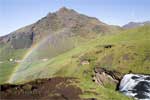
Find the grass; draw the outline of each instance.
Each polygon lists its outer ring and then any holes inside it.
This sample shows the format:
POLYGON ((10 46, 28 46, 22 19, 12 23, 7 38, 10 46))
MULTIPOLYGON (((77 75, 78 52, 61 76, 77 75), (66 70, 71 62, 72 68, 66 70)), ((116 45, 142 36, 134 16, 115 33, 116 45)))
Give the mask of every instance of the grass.
MULTIPOLYGON (((10 68, 10 66, 14 66, 16 65, 5 63, 7 64, 1 65, 0 64, 1 72, 0 82, 1 84, 5 82, 10 78, 12 83, 18 84, 30 81, 39 78, 46 78, 58 76, 70 77, 74 77, 78 78, 80 82, 77 85, 84 91, 85 91, 83 95, 80 96, 83 98, 97 98, 103 100, 130 100, 130 98, 124 96, 120 93, 115 91, 115 85, 110 84, 112 85, 106 84, 106 86, 105 87, 99 86, 92 82, 91 80, 91 76, 93 73, 93 69, 95 66, 104 67, 111 70, 115 70, 119 72, 124 74, 129 72, 130 71, 137 73, 150 74, 150 65, 150 44, 149 46, 150 38, 150 26, 146 26, 142 27, 129 30, 122 31, 115 35, 97 36, 97 38, 91 39, 85 42, 76 43, 76 47, 68 51, 50 59, 49 60, 44 62, 42 61, 26 62, 19 65, 13 73, 11 75, 10 73, 14 67, 10 68), (88 65, 81 65, 81 60, 83 59, 90 59, 90 64, 88 65), (113 45, 112 48, 104 48, 105 45, 113 45), (7 76, 5 77, 1 78, 3 77, 1 76, 7 76), (90 91, 91 92, 86 92, 86 91, 90 91)), ((21 53, 16 52, 16 54, 14 53, 15 55, 19 55, 21 53)), ((78 39, 82 40, 83 39, 77 38, 78 41, 78 39)))
POLYGON ((12 73, 12 70, 15 68, 16 64, 11 62, 5 61, 7 62, 0 63, 0 84, 4 84, 9 78, 10 77, 10 73, 12 73))
POLYGON ((17 65, 17 63, 13 62, 8 61, 11 59, 16 60, 14 59, 19 60, 21 60, 25 53, 26 53, 27 49, 20 49, 16 50, 9 47, 11 46, 8 45, 0 45, 0 84, 3 84, 7 82, 7 79, 8 81, 11 74, 12 72, 13 74, 13 71, 17 65))

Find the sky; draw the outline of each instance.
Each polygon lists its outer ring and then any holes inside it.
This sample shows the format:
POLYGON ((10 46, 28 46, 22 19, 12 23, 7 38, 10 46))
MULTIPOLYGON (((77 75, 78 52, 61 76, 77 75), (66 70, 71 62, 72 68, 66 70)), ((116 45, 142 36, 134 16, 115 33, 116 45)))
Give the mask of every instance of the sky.
POLYGON ((89 16, 98 18, 99 20, 112 25, 119 25, 121 26, 128 23, 129 22, 133 21, 137 22, 141 22, 150 20, 150 0, 0 0, 0 36, 7 34, 16 30, 22 27, 33 23, 37 21, 48 14, 50 12, 54 12, 58 10, 60 8, 65 6, 66 7, 76 10, 77 12, 85 14, 89 16))

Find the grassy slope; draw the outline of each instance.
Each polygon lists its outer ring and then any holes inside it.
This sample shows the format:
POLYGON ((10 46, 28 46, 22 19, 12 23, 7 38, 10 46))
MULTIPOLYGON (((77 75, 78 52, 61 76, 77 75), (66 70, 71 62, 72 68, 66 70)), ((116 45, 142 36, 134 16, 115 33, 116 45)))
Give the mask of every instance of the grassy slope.
POLYGON ((14 60, 15 59, 20 60, 23 56, 27 50, 25 49, 16 50, 11 48, 9 47, 11 46, 5 45, 0 45, 0 63, 1 61, 0 66, 0 84, 2 84, 8 80, 11 74, 9 73, 12 73, 17 64, 18 63, 10 62, 9 59, 13 59, 14 60))
MULTIPOLYGON (((111 36, 97 37, 97 39, 94 39, 85 43, 80 44, 80 45, 73 49, 65 53, 51 59, 45 62, 40 61, 21 65, 22 66, 18 66, 19 71, 18 69, 16 71, 11 78, 13 83, 20 83, 36 79, 37 78, 49 77, 60 76, 64 76, 75 77, 79 78, 80 83, 76 84, 77 85, 83 89, 83 91, 90 91, 90 93, 88 92, 84 92, 86 93, 80 97, 82 97, 86 98, 91 97, 101 98, 101 100, 126 100, 130 99, 126 97, 119 93, 114 91, 116 86, 112 85, 106 86, 105 88, 100 86, 100 87, 93 83, 91 79, 91 75, 93 74, 93 68, 96 66, 104 67, 111 70, 116 70, 122 73, 128 73, 130 70, 136 73, 142 73, 149 74, 150 72, 150 65, 150 44, 149 46, 150 38, 150 26, 145 26, 143 27, 134 29, 121 32, 120 34, 113 35, 111 36), (89 59, 91 60, 90 65, 86 65, 84 66, 80 64, 80 59, 89 59), (111 44, 115 45, 110 49, 106 49, 102 46, 107 44, 111 44), (22 69, 21 68, 21 67, 27 66, 28 65, 29 66, 22 69), (97 95, 91 92, 95 92, 99 95, 97 95)), ((5 76, 5 73, 1 74, 5 76)))

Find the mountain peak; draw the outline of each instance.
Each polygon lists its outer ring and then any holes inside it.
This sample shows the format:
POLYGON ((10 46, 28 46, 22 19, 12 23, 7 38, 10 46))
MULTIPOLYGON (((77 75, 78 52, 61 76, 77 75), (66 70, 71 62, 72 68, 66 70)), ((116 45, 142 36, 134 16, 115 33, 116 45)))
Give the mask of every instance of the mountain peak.
POLYGON ((57 12, 58 13, 64 14, 65 13, 75 13, 77 12, 72 9, 70 9, 66 7, 64 7, 60 8, 57 12))
POLYGON ((71 11, 71 9, 64 7, 60 8, 57 12, 66 12, 71 11))
POLYGON ((60 11, 66 11, 71 10, 65 7, 63 7, 58 10, 60 11))
POLYGON ((72 12, 76 12, 72 9, 70 9, 66 7, 61 7, 59 10, 53 13, 50 12, 50 14, 49 12, 47 16, 50 16, 54 14, 62 14, 60 15, 67 14, 72 12))

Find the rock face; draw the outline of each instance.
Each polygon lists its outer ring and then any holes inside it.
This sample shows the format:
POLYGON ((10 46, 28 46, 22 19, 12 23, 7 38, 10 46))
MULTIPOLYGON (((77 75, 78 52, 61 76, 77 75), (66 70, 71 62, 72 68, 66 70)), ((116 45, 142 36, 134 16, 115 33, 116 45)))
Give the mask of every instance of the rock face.
POLYGON ((127 24, 123 26, 123 28, 128 29, 134 28, 146 25, 150 25, 150 21, 145 21, 147 22, 130 22, 127 24))
POLYGON ((38 42, 47 36, 51 34, 59 34, 64 35, 68 37, 78 36, 85 37, 89 37, 96 34, 102 34, 109 33, 115 28, 119 28, 115 26, 111 26, 104 23, 95 18, 86 16, 82 14, 80 14, 75 11, 71 9, 68 9, 64 7, 58 11, 54 13, 50 13, 45 17, 41 19, 35 23, 31 25, 29 25, 13 32, 6 36, 0 37, 0 43, 10 43, 12 48, 18 49, 23 48, 28 48, 33 44, 38 42))
POLYGON ((141 100, 150 100, 150 75, 146 75, 130 74, 126 74, 123 78, 120 83, 119 90, 124 93, 124 94, 128 96, 133 97, 136 99, 141 100))
POLYGON ((106 84, 118 84, 120 79, 121 79, 121 76, 123 76, 119 73, 114 71, 110 71, 103 68, 97 67, 94 69, 95 73, 94 78, 93 78, 96 83, 103 86, 106 84))

